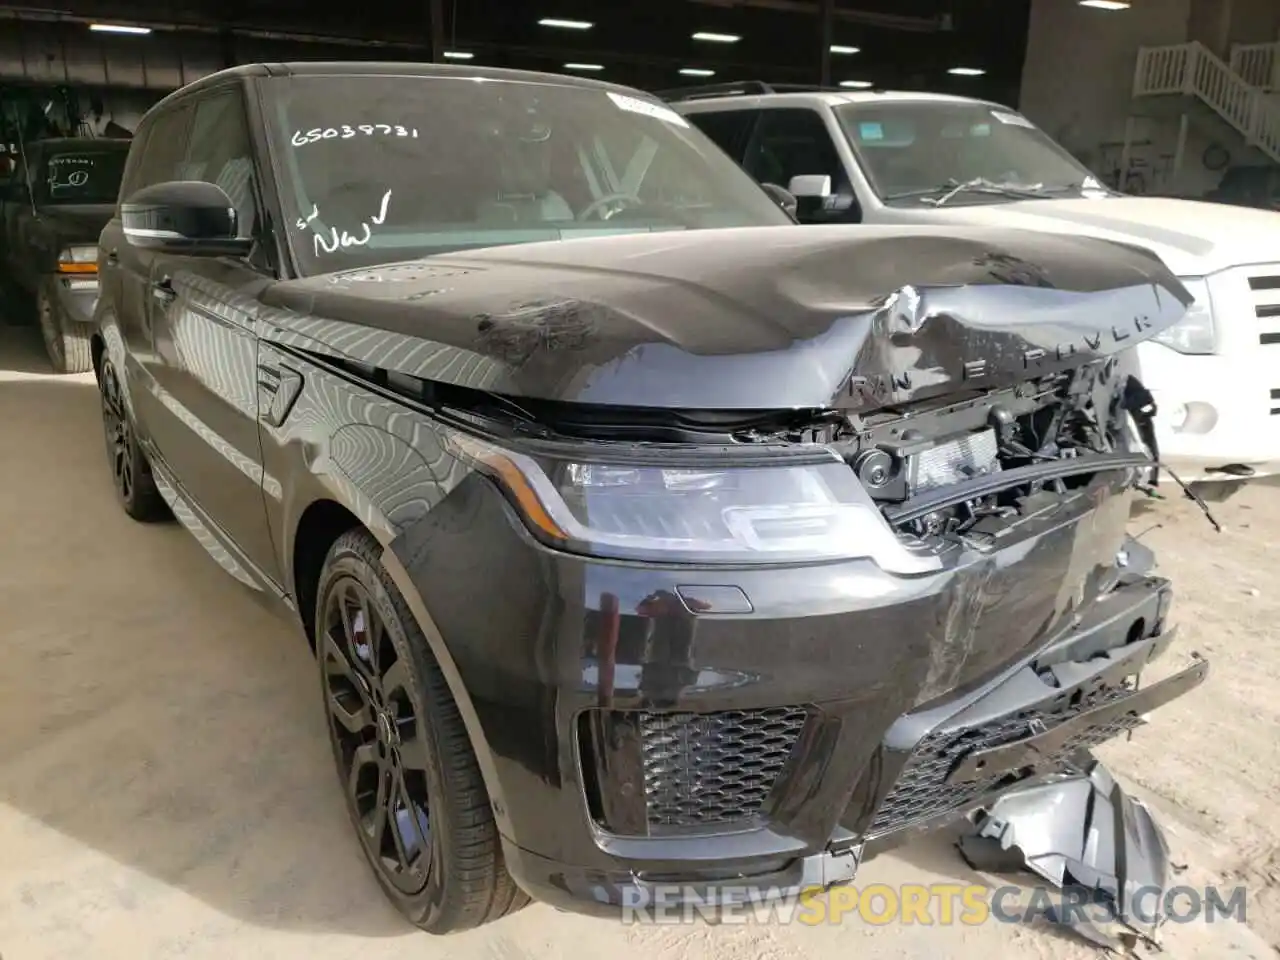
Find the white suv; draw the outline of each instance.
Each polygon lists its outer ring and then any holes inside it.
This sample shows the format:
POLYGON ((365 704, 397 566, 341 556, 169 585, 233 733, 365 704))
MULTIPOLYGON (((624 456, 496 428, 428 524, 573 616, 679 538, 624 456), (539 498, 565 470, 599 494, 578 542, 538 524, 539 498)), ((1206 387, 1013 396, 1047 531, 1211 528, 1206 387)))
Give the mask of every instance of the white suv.
POLYGON ((993 224, 1119 240, 1154 250, 1183 280, 1198 302, 1183 323, 1137 349, 1142 378, 1157 402, 1156 435, 1161 460, 1186 481, 1210 481, 1280 473, 1280 216, 1276 212, 1169 198, 1123 196, 1109 189, 1065 150, 1018 112, 997 104, 960 97, 906 92, 785 92, 750 82, 687 89, 664 95, 672 107, 703 130, 760 182, 781 186, 797 197, 797 218, 806 223, 940 223, 993 224))

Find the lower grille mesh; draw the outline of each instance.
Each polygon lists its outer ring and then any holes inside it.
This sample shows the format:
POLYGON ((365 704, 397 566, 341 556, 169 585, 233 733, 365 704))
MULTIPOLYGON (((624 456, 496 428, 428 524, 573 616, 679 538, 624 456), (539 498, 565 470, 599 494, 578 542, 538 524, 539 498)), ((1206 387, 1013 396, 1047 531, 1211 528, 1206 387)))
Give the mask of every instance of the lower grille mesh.
MULTIPOLYGON (((1132 691, 1121 688, 1104 692, 1063 712, 1026 711, 1004 717, 981 726, 931 735, 922 740, 904 767, 893 788, 877 810, 867 834, 871 837, 881 836, 929 818, 971 806, 1000 783, 1005 774, 958 783, 947 783, 946 778, 959 760, 971 752, 1005 745, 1027 737, 1035 721, 1050 729, 1082 712, 1127 696, 1132 691)), ((1047 763, 1062 762, 1074 752, 1098 745, 1140 725, 1141 718, 1131 715, 1121 715, 1101 724, 1082 729, 1047 763)))
POLYGON ((697 827, 749 821, 758 816, 797 743, 809 714, 803 707, 780 707, 767 709, 725 711, 710 713, 644 713, 640 719, 644 784, 648 821, 651 826, 676 827, 697 827))

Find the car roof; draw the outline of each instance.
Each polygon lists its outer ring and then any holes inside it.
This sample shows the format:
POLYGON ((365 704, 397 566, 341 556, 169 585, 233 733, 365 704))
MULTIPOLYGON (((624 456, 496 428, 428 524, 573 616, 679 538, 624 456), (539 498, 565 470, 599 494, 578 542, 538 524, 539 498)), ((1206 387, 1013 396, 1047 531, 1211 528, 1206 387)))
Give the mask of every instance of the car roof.
POLYGON ((494 67, 395 61, 303 61, 299 62, 260 62, 235 66, 205 76, 171 93, 155 106, 160 106, 171 100, 238 78, 244 81, 268 81, 275 78, 336 76, 361 77, 468 78, 524 83, 536 83, 620 92, 635 96, 650 96, 635 89, 591 78, 494 67))
POLYGON ((720 96, 693 95, 687 99, 679 99, 679 91, 673 91, 667 100, 669 106, 681 112, 700 112, 711 109, 720 110, 752 109, 768 106, 808 106, 823 105, 832 107, 855 103, 910 102, 930 102, 993 106, 999 106, 979 99, 953 95, 913 91, 858 90, 854 91, 817 91, 762 94, 731 94, 720 96))

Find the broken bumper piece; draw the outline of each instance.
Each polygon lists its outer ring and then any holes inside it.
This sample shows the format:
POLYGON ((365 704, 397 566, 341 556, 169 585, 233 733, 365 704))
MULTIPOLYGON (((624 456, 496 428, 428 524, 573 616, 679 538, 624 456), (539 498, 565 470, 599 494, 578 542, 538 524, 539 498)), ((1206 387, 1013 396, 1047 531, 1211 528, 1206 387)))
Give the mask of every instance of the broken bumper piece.
POLYGON ((996 797, 1046 776, 1072 771, 1084 752, 1144 725, 1146 715, 1200 685, 1206 679, 1210 664, 1197 656, 1191 666, 1161 681, 1144 685, 1139 681, 1148 666, 1166 651, 1176 634, 1164 624, 1172 596, 1167 582, 1159 578, 1135 576, 1085 613, 1076 628, 1039 651, 1029 662, 982 690, 899 718, 886 734, 884 770, 877 782, 883 796, 867 818, 868 798, 855 792, 843 825, 868 841, 868 858, 991 803, 996 797))
MULTIPOLYGON (((957 783, 1024 771, 1064 756, 1073 745, 1081 742, 1091 731, 1111 728, 1131 730, 1144 722, 1146 714, 1181 696, 1202 683, 1208 673, 1208 661, 1197 658, 1195 663, 1176 674, 1148 687, 1084 711, 1048 729, 1034 721, 1028 725, 1038 732, 1014 742, 968 754, 948 776, 947 783, 957 783)), ((1121 674, 1128 668, 1123 662, 1115 674, 1121 674)), ((1104 673, 1099 680, 1115 680, 1104 673)))
POLYGON ((977 833, 960 839, 960 853, 973 869, 1003 873, 1018 867, 1027 869, 1063 890, 1063 902, 1040 914, 1102 948, 1119 951, 1131 949, 1139 940, 1154 946, 1161 922, 1169 869, 1168 849, 1162 832, 1147 808, 1120 788, 1103 765, 1092 757, 1082 770, 1006 793, 976 817, 977 833))

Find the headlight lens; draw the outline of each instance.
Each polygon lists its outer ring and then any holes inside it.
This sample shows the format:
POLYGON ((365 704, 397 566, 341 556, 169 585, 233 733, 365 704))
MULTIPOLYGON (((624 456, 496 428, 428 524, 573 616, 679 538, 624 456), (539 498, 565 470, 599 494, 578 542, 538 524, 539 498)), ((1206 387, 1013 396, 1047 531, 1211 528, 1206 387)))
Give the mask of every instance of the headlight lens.
POLYGON ((1151 338, 1182 354, 1199 355, 1215 353, 1217 345, 1211 298, 1207 281, 1203 279, 1180 279, 1195 299, 1184 318, 1176 324, 1151 338))
POLYGON ((671 562, 768 563, 869 558, 889 573, 920 573, 939 568, 938 558, 912 550, 894 534, 849 467, 833 452, 819 447, 811 457, 765 465, 686 465, 650 455, 639 460, 602 462, 539 452, 517 452, 465 434, 450 434, 451 451, 499 482, 538 538, 558 549, 600 557, 671 562))
POLYGON ((98 265, 98 247, 93 245, 79 245, 66 248, 60 252, 58 263, 58 269, 59 273, 78 274, 96 274, 98 265))

